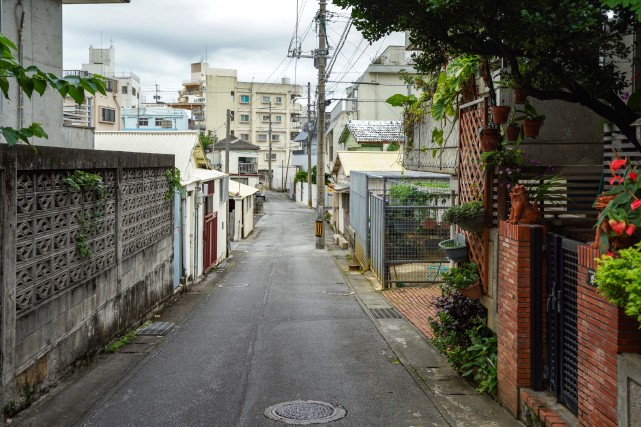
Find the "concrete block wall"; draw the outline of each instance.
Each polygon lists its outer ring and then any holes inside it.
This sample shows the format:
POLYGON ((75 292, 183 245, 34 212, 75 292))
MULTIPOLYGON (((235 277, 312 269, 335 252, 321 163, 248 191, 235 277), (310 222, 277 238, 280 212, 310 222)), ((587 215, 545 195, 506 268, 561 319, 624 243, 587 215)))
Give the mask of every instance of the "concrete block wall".
POLYGON ((168 185, 161 172, 174 165, 173 156, 39 147, 35 154, 29 147, 0 147, 0 231, 3 237, 0 247, 1 344, 2 404, 17 398, 20 385, 28 382, 30 386, 45 387, 58 378, 78 359, 99 349, 116 335, 129 328, 173 293, 173 270, 172 203, 163 200, 168 185), (98 171, 109 178, 112 192, 100 230, 87 239, 94 254, 91 259, 80 259, 75 252, 74 229, 74 213, 90 205, 78 205, 77 198, 60 181, 72 170, 98 171), (31 241, 36 250, 29 249, 31 241))

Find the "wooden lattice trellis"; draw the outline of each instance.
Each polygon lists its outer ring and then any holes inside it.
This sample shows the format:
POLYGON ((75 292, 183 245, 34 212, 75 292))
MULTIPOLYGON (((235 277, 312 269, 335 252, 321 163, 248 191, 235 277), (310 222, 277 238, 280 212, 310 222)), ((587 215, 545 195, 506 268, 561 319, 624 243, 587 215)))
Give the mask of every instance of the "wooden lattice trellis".
MULTIPOLYGON (((459 112, 459 168, 458 172, 459 180, 459 203, 464 203, 476 200, 482 195, 488 216, 492 211, 492 186, 487 184, 488 178, 482 168, 482 164, 480 160, 481 151, 478 139, 479 130, 487 123, 487 107, 485 97, 469 104, 459 112)), ((483 289, 487 291, 487 279, 488 269, 487 254, 489 247, 488 228, 481 234, 465 232, 470 260, 476 263, 479 267, 483 289)), ((491 216, 485 219, 491 221, 491 216)))

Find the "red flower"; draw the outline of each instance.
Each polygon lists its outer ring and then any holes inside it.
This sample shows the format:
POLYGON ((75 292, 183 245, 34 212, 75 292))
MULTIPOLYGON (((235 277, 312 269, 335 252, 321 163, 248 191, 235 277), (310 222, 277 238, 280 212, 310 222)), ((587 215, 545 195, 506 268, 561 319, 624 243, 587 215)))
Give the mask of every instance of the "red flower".
POLYGON ((618 236, 619 236, 625 231, 626 227, 626 223, 622 221, 618 221, 610 218, 609 223, 610 227, 614 233, 618 236))
POLYGON ((634 224, 630 224, 626 227, 625 232, 625 234, 629 235, 627 236, 631 236, 634 234, 636 227, 634 224))
POLYGON ((615 159, 617 160, 613 160, 610 164, 610 167, 613 172, 615 172, 626 165, 627 161, 627 159, 615 159))
POLYGON ((633 211, 640 207, 641 207, 641 199, 635 199, 631 204, 631 208, 633 211))
POLYGON ((614 257, 615 255, 615 253, 611 251, 607 251, 606 254, 607 256, 614 257))
POLYGON ((610 185, 613 185, 622 183, 624 179, 620 176, 613 176, 609 181, 610 185))
POLYGON ((636 182, 637 178, 637 173, 633 172, 631 172, 628 174, 628 178, 632 180, 634 182, 636 182))

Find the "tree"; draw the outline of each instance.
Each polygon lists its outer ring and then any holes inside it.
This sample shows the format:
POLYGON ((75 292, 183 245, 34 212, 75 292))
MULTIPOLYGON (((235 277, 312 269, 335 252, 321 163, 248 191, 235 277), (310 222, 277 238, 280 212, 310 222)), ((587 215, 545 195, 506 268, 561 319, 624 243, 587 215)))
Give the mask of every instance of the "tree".
POLYGON ((408 31, 410 42, 418 52, 415 56, 418 70, 427 74, 437 73, 452 58, 464 55, 478 55, 486 59, 503 58, 507 71, 503 79, 511 86, 524 88, 530 96, 543 100, 562 100, 583 105, 617 126, 636 147, 641 150, 631 123, 639 117, 639 97, 631 97, 632 102, 626 103, 621 96, 629 88, 630 82, 624 71, 618 66, 622 58, 631 58, 634 47, 625 41, 625 37, 635 32, 639 26, 634 7, 635 1, 625 0, 611 0, 608 7, 598 0, 559 1, 482 0, 476 1, 454 0, 332 0, 343 8, 351 7, 355 25, 369 41, 376 40, 394 31, 408 31))
MULTIPOLYGON (((69 95, 76 103, 81 104, 85 98, 85 91, 94 94, 98 92, 106 96, 105 86, 103 78, 97 75, 87 78, 72 76, 61 78, 51 73, 46 73, 34 66, 23 67, 16 58, 12 52, 17 50, 16 46, 0 32, 0 89, 4 98, 9 99, 10 82, 15 80, 23 92, 31 99, 34 91, 42 96, 48 88, 56 89, 63 97, 69 95)), ((40 124, 34 122, 27 127, 19 129, 8 127, 0 127, 0 132, 9 146, 22 142, 31 145, 29 137, 48 138, 48 136, 40 124)))

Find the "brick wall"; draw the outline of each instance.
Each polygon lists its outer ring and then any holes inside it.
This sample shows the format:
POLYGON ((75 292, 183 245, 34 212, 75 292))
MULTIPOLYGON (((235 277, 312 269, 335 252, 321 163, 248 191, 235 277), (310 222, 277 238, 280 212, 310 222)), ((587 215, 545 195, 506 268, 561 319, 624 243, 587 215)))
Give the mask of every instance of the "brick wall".
POLYGON ((534 226, 511 225, 502 220, 499 229, 498 295, 498 397, 502 403, 514 416, 518 416, 519 400, 519 388, 524 387, 529 387, 531 383, 531 345, 530 262, 530 249, 531 231, 534 226))
POLYGON ((641 334, 637 320, 627 316, 618 308, 604 299, 588 281, 588 269, 595 270, 595 258, 599 257, 599 252, 586 246, 580 246, 577 294, 578 327, 578 356, 579 422, 583 425, 616 426, 618 422, 617 415, 617 354, 623 352, 641 352, 641 334))

